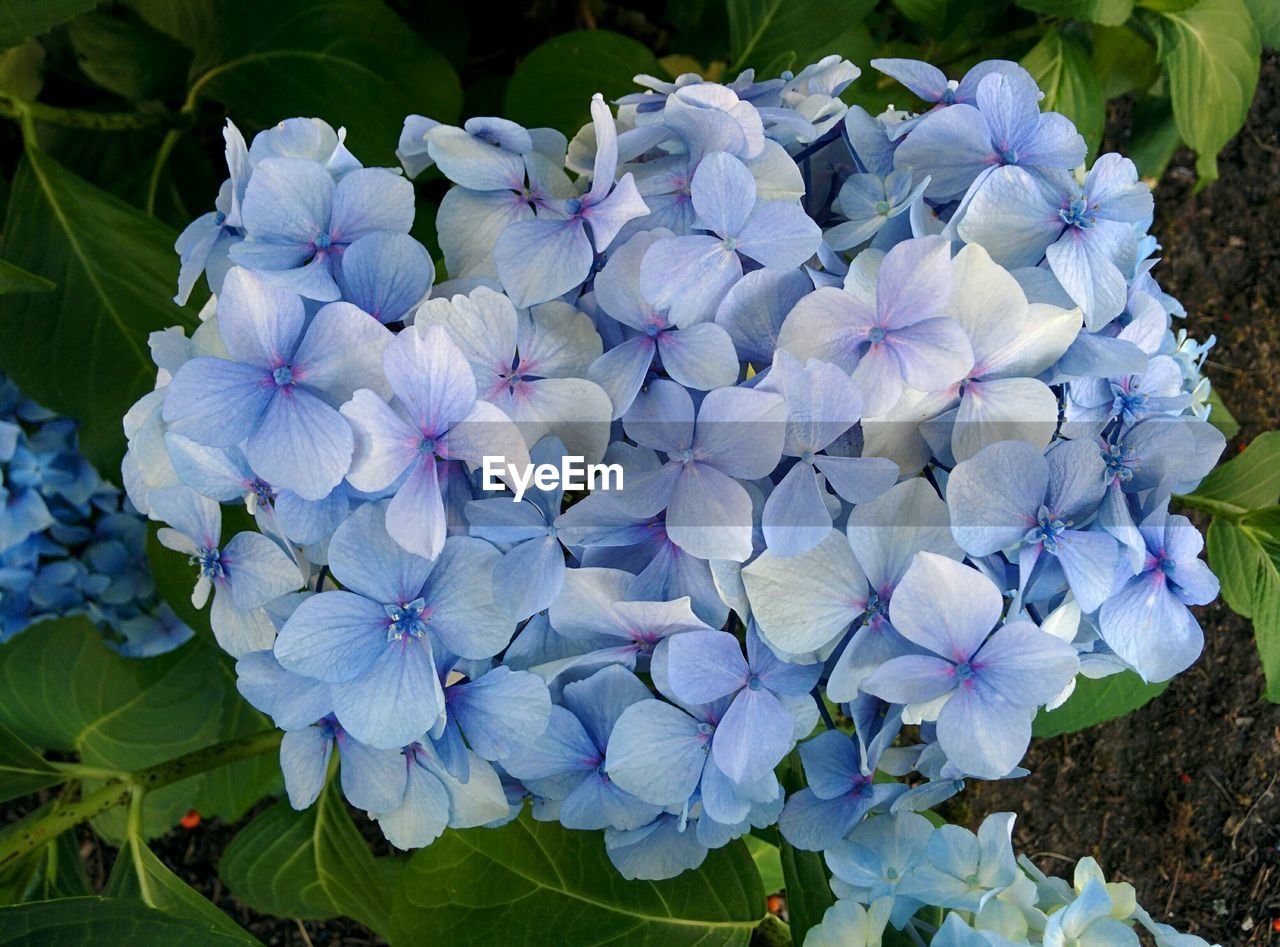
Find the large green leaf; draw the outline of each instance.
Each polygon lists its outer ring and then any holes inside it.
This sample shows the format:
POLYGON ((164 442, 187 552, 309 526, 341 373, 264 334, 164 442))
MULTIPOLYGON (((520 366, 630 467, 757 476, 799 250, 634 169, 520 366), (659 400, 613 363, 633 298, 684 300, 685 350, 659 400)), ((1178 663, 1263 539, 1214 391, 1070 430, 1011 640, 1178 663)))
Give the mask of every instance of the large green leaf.
POLYGON ((182 99, 192 53, 172 38, 150 26, 126 7, 95 11, 77 18, 69 25, 68 36, 81 70, 97 85, 125 98, 137 101, 156 99, 182 99))
POLYGON ((298 813, 285 800, 263 813, 235 836, 219 863, 219 874, 230 890, 251 907, 265 913, 308 919, 322 919, 346 914, 385 936, 389 925, 391 894, 368 847, 352 821, 336 788, 336 781, 331 780, 313 807, 298 813))
POLYGON ((1173 115, 1170 99, 1166 96, 1143 96, 1138 99, 1133 110, 1131 134, 1125 152, 1135 164, 1142 178, 1153 182, 1161 177, 1174 154, 1182 145, 1182 139, 1173 115))
POLYGON ((1134 0, 1016 0, 1017 5, 1029 10, 1060 18, 1088 21, 1109 26, 1115 26, 1125 23, 1133 11, 1134 0))
POLYGON ((82 420, 80 447, 104 476, 115 477, 125 445, 120 420, 134 401, 152 387, 155 371, 147 346, 149 332, 177 324, 195 325, 194 311, 175 307, 172 302, 179 262, 172 248, 177 232, 72 174, 39 149, 28 147, 14 180, 4 233, 3 258, 11 264, 57 283, 55 292, 0 295, 0 323, 5 341, 0 347, 0 366, 33 398, 49 408, 82 420))
POLYGON ((786 894, 788 914, 793 943, 802 944, 809 930, 820 923, 826 910, 835 902, 823 856, 820 852, 813 852, 797 849, 782 839, 779 846, 783 873, 786 884, 786 894))
POLYGON ((583 946, 624 943, 678 945, 745 945, 765 913, 765 895, 750 855, 739 840, 710 853, 701 867, 664 882, 625 881, 608 860, 600 833, 567 830, 555 823, 536 822, 526 813, 500 829, 451 831, 412 857, 397 887, 391 940, 395 945, 538 945, 558 943, 583 946))
POLYGON ((1139 708, 1163 692, 1168 683, 1150 684, 1145 682, 1133 671, 1126 671, 1100 679, 1079 677, 1074 691, 1064 704, 1052 711, 1040 711, 1033 723, 1033 735, 1045 738, 1078 731, 1127 714, 1139 708))
POLYGON ((875 6, 874 0, 729 0, 728 9, 731 55, 734 63, 730 71, 749 66, 764 67, 777 60, 780 55, 790 52, 795 53, 797 67, 803 67, 840 44, 840 37, 858 25, 875 6))
POLYGON ((1237 514, 1280 504, 1280 431, 1269 431, 1255 437, 1241 454, 1213 470, 1201 483, 1192 498, 1221 505, 1224 512, 1237 514))
POLYGON ((0 947, 82 947, 93 944, 128 945, 132 947, 171 947, 178 944, 206 947, 244 947, 244 939, 220 930, 207 923, 169 915, 134 900, 96 897, 76 897, 0 908, 0 947))
POLYGON ((1197 151, 1197 171, 1205 182, 1217 178, 1217 154, 1244 123, 1259 77, 1261 48, 1258 33, 1243 0, 1201 0, 1185 10, 1164 10, 1148 13, 1145 19, 1157 33, 1159 58, 1166 69, 1176 124, 1183 139, 1197 151))
POLYGON ((1103 98, 1109 100, 1131 92, 1143 93, 1155 83, 1160 73, 1155 47, 1129 26, 1108 27, 1098 26, 1093 29, 1092 55, 1093 69, 1099 79, 1103 98))
POLYGON ((1245 0, 1255 24, 1263 47, 1270 49, 1280 48, 1280 4, 1273 0, 1245 0))
POLYGON ((316 0, 304 4, 237 0, 135 0, 134 6, 151 25, 187 44, 194 52, 188 101, 213 100, 225 106, 237 123, 264 128, 291 116, 316 116, 349 130, 348 144, 364 163, 391 165, 405 115, 417 112, 448 123, 459 117, 463 94, 456 72, 442 54, 425 43, 380 0, 316 0))
POLYGON ((0 48, 15 46, 27 38, 39 35, 93 8, 98 0, 5 0, 0 6, 0 48))
POLYGON ((46 278, 26 271, 0 258, 0 295, 15 293, 50 292, 56 288, 56 284, 46 278))
POLYGON ((1215 518, 1208 529, 1207 546, 1209 565, 1220 579, 1223 597, 1232 609, 1252 622, 1255 640, 1264 671, 1266 682, 1265 696, 1270 701, 1280 703, 1280 508, 1273 507, 1244 517, 1239 521, 1215 518))
POLYGON ((531 127, 553 127, 571 137, 588 121, 591 96, 598 91, 608 101, 638 89, 632 79, 637 74, 663 75, 663 71, 651 51, 644 45, 623 35, 603 30, 590 31, 582 30, 556 36, 533 49, 518 65, 507 88, 504 113, 508 118, 531 127))
POLYGON ((103 891, 104 896, 134 899, 172 916, 194 920, 208 925, 228 935, 239 938, 242 943, 257 943, 256 939, 169 870, 139 838, 130 835, 119 852, 103 891))
MULTIPOLYGON (((217 658, 211 646, 198 639, 167 655, 143 660, 123 658, 103 645, 99 631, 82 617, 44 623, 0 647, 0 721, 28 744, 44 749, 77 752, 84 764, 117 770, 137 770, 216 742, 221 736, 222 709, 230 697, 224 676, 213 671, 217 658)), ((147 794, 144 824, 148 836, 161 833, 192 805, 199 779, 182 781, 147 794)), ((123 814, 117 809, 94 821, 111 838, 123 838, 123 814)))
POLYGON ((1105 122, 1105 101, 1088 52, 1082 44, 1060 32, 1053 31, 1046 34, 1022 60, 1022 65, 1029 71, 1045 94, 1041 105, 1044 110, 1060 112, 1074 122, 1087 144, 1091 154, 1096 154, 1105 122))
POLYGON ((66 778, 39 754, 6 727, 0 724, 0 803, 64 782, 66 778))

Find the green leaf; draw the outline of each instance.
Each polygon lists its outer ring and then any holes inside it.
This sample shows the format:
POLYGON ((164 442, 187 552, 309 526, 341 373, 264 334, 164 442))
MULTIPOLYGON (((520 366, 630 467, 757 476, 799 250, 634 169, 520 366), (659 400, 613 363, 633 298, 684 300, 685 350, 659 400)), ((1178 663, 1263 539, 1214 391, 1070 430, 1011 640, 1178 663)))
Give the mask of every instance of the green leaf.
POLYGON ((752 834, 744 836, 744 842, 760 876, 763 889, 768 895, 784 890, 786 885, 782 870, 780 853, 778 846, 752 834))
POLYGON ((1093 68, 1100 80, 1102 96, 1108 101, 1131 92, 1143 93, 1155 83, 1160 73, 1155 47, 1131 28, 1124 26, 1107 27, 1099 26, 1093 29, 1092 54, 1093 68))
POLYGON ((1033 722, 1033 735, 1045 738, 1079 731, 1127 714, 1139 708, 1163 692, 1168 683, 1147 684, 1133 671, 1125 671, 1101 679, 1093 679, 1081 676, 1077 678, 1075 690, 1063 705, 1052 711, 1040 711, 1033 722))
POLYGON ((0 295, 15 293, 40 293, 53 291, 57 285, 44 277, 29 272, 0 258, 0 295))
POLYGON ((172 947, 177 944, 201 947, 243 947, 244 939, 221 931, 206 923, 172 916, 130 899, 90 897, 76 897, 0 908, 0 947, 81 947, 93 944, 126 944, 130 947, 172 947))
POLYGON ((906 18, 924 29, 928 35, 939 38, 949 36, 960 22, 970 11, 970 5, 961 0, 893 0, 893 4, 906 18))
POLYGON ((4 326, 5 343, 0 348, 0 365, 28 395, 48 408, 81 420, 80 447, 104 476, 115 477, 124 448, 121 420, 126 410, 152 387, 156 370, 146 345, 149 332, 177 324, 196 325, 194 310, 175 307, 170 301, 176 285, 178 259, 172 248, 177 232, 70 173, 38 148, 29 147, 18 169, 11 194, 4 234, 3 260, 58 284, 54 293, 0 295, 0 325, 4 326))
POLYGON ((382 876, 370 851, 350 817, 332 778, 313 807, 298 813, 284 800, 262 814, 236 835, 219 862, 219 875, 236 896, 259 912, 303 919, 323 919, 346 914, 385 936, 390 923, 391 891, 382 884, 382 876))
POLYGON ((1136 101, 1133 113, 1130 138, 1125 152, 1134 162, 1142 179, 1151 181, 1158 180, 1163 174, 1169 162, 1183 142, 1175 121, 1170 100, 1163 96, 1143 96, 1136 101))
POLYGON ((43 84, 43 66, 45 58, 45 50, 42 44, 32 38, 21 45, 0 52, 0 92, 8 94, 25 101, 33 101, 38 97, 43 84))
POLYGON ((245 943, 259 943, 256 939, 169 870, 140 839, 130 835, 119 852, 102 894, 109 897, 135 899, 168 915, 201 922, 245 943))
POLYGON ((457 73, 442 54, 425 43, 380 0, 316 0, 301 5, 253 0, 136 0, 134 6, 151 25, 184 43, 194 51, 188 103, 210 99, 224 105, 238 124, 266 127, 292 115, 315 116, 348 130, 347 144, 365 164, 396 165, 394 153, 405 115, 417 112, 448 123, 459 116, 463 95, 457 73))
POLYGON ((1220 506, 1223 512, 1237 514, 1247 511, 1273 506, 1280 502, 1280 431, 1269 431, 1255 437, 1244 451, 1226 463, 1221 464, 1205 477, 1190 499, 1209 502, 1206 506, 1220 506))
POLYGON ((1266 681, 1264 695, 1271 703, 1280 703, 1280 575, 1277 571, 1275 561, 1269 559, 1270 566, 1266 581, 1259 587, 1255 595, 1252 619, 1255 638, 1266 681))
POLYGON ((1273 0, 1245 0, 1264 48, 1271 49, 1280 48, 1280 5, 1273 0))
POLYGON ((1040 106, 1046 111, 1057 111, 1073 121, 1084 138, 1091 154, 1096 154, 1105 122, 1105 102, 1089 54, 1081 43, 1059 32, 1048 32, 1022 60, 1022 65, 1029 71, 1045 94, 1040 106))
POLYGON ((1242 0, 1201 0, 1193 6, 1179 11, 1156 11, 1145 18, 1157 34, 1159 57, 1167 72, 1175 120, 1181 137, 1197 152, 1197 173, 1206 182, 1217 178, 1216 155, 1243 125, 1258 81, 1261 49, 1258 34, 1242 0))
POLYGON ((527 812, 500 829, 451 831, 410 859, 396 892, 391 939, 398 947, 429 945, 436 947, 500 942, 507 945, 573 944, 577 947, 623 943, 678 945, 746 945, 765 912, 764 891, 750 855, 740 840, 710 852, 701 867, 668 881, 625 881, 608 860, 600 833, 565 830, 559 824, 534 821, 527 812))
POLYGON ((65 782, 65 776, 6 727, 0 724, 0 803, 65 782))
POLYGON ((0 49, 17 45, 27 38, 40 35, 80 14, 92 9, 98 0, 6 0, 0 7, 0 49))
POLYGON ((730 48, 734 63, 730 68, 730 74, 748 66, 763 67, 785 52, 794 52, 800 65, 813 62, 833 45, 839 45, 838 34, 858 25, 874 7, 874 0, 728 0, 730 48))
POLYGON ((1036 12, 1059 18, 1086 21, 1111 26, 1115 26, 1125 23, 1133 11, 1134 0, 1016 0, 1018 6, 1036 12))
POLYGON ((123 6, 106 10, 96 10, 74 20, 68 27, 68 37, 82 71, 100 87, 130 100, 180 99, 185 92, 191 53, 175 40, 145 23, 132 11, 123 6))
MULTIPOLYGON (((221 675, 209 673, 216 657, 211 646, 197 639, 169 654, 144 660, 123 658, 103 645, 99 631, 82 617, 42 623, 36 628, 0 646, 0 722, 33 747, 78 753, 84 764, 116 770, 134 770, 156 764, 217 741, 227 686, 221 675)), ((148 835, 160 834, 191 806, 198 783, 188 779, 147 794, 144 824, 148 835)), ((96 826, 113 838, 123 838, 123 812, 115 811, 95 821, 96 826)))
POLYGON ((1223 598, 1231 609, 1246 619, 1253 616, 1258 595, 1266 579, 1266 557, 1260 545, 1240 526, 1229 521, 1215 518, 1210 524, 1206 536, 1206 545, 1210 567, 1219 579, 1223 598))
POLYGON ((1240 424, 1230 412, 1222 400, 1217 389, 1211 389, 1207 401, 1210 408, 1208 419, 1210 423, 1220 431, 1228 440, 1236 436, 1240 429, 1240 424))
POLYGON ((24 856, 0 872, 0 904, 12 904, 93 894, 84 866, 76 831, 69 830, 24 856))
POLYGON ((783 873, 786 883, 785 887, 788 913, 793 943, 802 944, 809 930, 820 923, 827 908, 835 903, 822 853, 798 850, 782 839, 779 846, 783 873))
POLYGON ((1265 696, 1270 701, 1280 703, 1280 508, 1273 507, 1244 517, 1239 523, 1215 518, 1210 525, 1206 539, 1209 564, 1220 580, 1223 598, 1234 611, 1252 621, 1255 640, 1266 678, 1265 696))
POLYGON ((504 116, 527 126, 556 128, 571 138, 590 119, 589 106, 592 94, 599 92, 608 101, 637 89, 632 78, 638 74, 663 74, 660 65, 646 46, 620 34, 602 30, 580 30, 556 36, 533 49, 518 65, 507 88, 504 107, 504 116))

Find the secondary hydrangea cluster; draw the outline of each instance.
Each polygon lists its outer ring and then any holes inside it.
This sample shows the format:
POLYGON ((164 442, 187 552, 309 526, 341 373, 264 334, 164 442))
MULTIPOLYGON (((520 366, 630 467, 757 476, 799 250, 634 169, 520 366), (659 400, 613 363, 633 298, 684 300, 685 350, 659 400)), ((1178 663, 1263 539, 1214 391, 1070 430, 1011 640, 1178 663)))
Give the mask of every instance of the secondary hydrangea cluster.
POLYGON ((445 828, 503 824, 531 800, 533 817, 603 834, 610 858, 626 878, 671 878, 753 827, 776 825, 796 848, 839 852, 861 825, 890 825, 957 792, 965 779, 1018 777, 1036 712, 1067 700, 1077 679, 1129 670, 1162 682, 1194 662, 1203 638, 1189 607, 1217 595, 1196 530, 1168 504, 1209 472, 1224 444, 1207 417, 1202 347, 1171 328, 1182 311, 1153 279, 1152 196, 1126 158, 1104 154, 1086 170, 1086 143, 1014 62, 985 62, 955 82, 921 62, 875 61, 926 103, 925 111, 871 115, 839 98, 860 70, 834 56, 792 75, 759 80, 748 70, 730 84, 638 77, 644 92, 590 104, 591 122, 573 137, 485 117, 455 127, 412 115, 398 146, 404 170, 364 167, 324 122, 293 118, 246 141, 226 127, 227 177, 216 206, 181 235, 181 300, 203 272, 214 294, 190 338, 176 329, 153 336, 158 384, 130 413, 124 477, 134 504, 166 525, 160 539, 192 557, 197 604, 211 597, 211 628, 237 662, 241 692, 286 731, 281 759, 294 806, 314 801, 336 749, 344 792, 401 849, 430 844, 445 828), (452 183, 435 218, 445 282, 415 235, 413 177, 429 168, 452 183), (223 536, 221 506, 244 502, 258 528, 223 536), (588 491, 545 472, 600 463, 588 491), (778 774, 788 767, 805 788, 786 794, 778 774))
POLYGON ((867 819, 825 854, 837 900, 805 938, 805 947, 879 947, 888 928, 906 931, 915 943, 929 943, 936 947, 1009 947, 1013 945, 1131 947, 1153 942, 1158 947, 1207 947, 1207 941, 1154 920, 1137 902, 1132 884, 1108 881, 1094 858, 1083 858, 1075 865, 1072 880, 1046 876, 1025 855, 1016 858, 1011 843, 1013 813, 995 813, 985 819, 976 834, 956 825, 936 826, 917 813, 904 812, 867 819), (942 908, 940 919, 925 920, 920 912, 923 907, 942 908), (1140 941, 1138 927, 1150 936, 1140 941))
POLYGON ((79 450, 75 422, 47 410, 24 396, 11 381, 0 373, 0 642, 41 621, 81 614, 105 629, 107 642, 125 655, 141 657, 167 652, 190 638, 192 633, 164 603, 158 603, 146 556, 147 525, 116 488, 103 479, 79 450))

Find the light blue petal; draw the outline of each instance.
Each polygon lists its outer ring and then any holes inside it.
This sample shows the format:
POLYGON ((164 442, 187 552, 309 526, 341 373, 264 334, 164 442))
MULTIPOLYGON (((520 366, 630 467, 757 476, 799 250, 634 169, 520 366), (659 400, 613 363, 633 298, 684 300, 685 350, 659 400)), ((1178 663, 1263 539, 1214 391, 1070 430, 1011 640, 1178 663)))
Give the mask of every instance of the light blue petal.
MULTIPOLYGON (((771 772, 793 746, 791 716, 769 690, 747 688, 738 693, 717 728, 711 749, 717 766, 732 780, 739 783, 756 780, 771 772)), ((676 636, 671 643, 679 641, 684 636, 676 636)))
POLYGON ((443 698, 427 638, 408 635, 399 640, 387 642, 373 663, 359 677, 331 686, 335 714, 342 725, 353 737, 376 748, 397 749, 421 739, 443 709, 443 698))
POLYGON ((526 307, 556 298, 577 287, 588 277, 594 257, 591 241, 587 237, 580 219, 538 219, 518 222, 507 227, 493 249, 499 277, 516 307, 526 307))
POLYGON ((344 253, 339 279, 344 298, 383 323, 402 321, 427 294, 434 279, 434 266, 429 255, 423 246, 407 234, 379 231, 356 240, 344 253))
POLYGON ((318 797, 325 784, 333 743, 332 737, 320 726, 310 726, 303 729, 286 732, 282 740, 280 751, 280 763, 284 776, 286 789, 291 806, 297 810, 308 808, 318 797))
POLYGON ((377 749, 366 746, 348 735, 340 733, 337 737, 339 749, 341 786, 345 797, 354 807, 371 812, 384 812, 396 809, 400 805, 405 793, 407 777, 405 756, 397 749, 377 749))
POLYGON ((621 787, 643 800, 659 806, 684 805, 697 787, 707 758, 706 749, 712 737, 699 729, 699 722, 676 707, 657 700, 644 700, 629 706, 618 719, 609 742, 606 769, 611 779, 621 787))
POLYGON ((468 684, 454 686, 445 692, 450 713, 457 721, 473 750, 486 760, 499 760, 509 756, 519 748, 538 738, 546 728, 551 710, 550 698, 546 686, 538 676, 526 671, 512 671, 500 665, 468 684))
POLYGON ((388 620, 384 609, 380 604, 346 591, 328 591, 305 599, 287 620, 275 641, 274 654, 283 667, 300 675, 332 683, 348 681, 364 674, 385 649, 388 620))
POLYGON ((163 416, 169 431, 209 446, 228 447, 237 445, 257 429, 272 399, 271 374, 266 369, 218 358, 202 356, 187 361, 167 386, 164 399, 163 416))
POLYGON ((303 578, 296 563, 277 543, 260 533, 242 532, 233 537, 222 550, 220 561, 225 573, 226 584, 237 607, 246 610, 260 607, 273 599, 303 586, 303 578))
POLYGON ((350 426, 345 418, 315 395, 299 386, 278 388, 267 404, 260 423, 245 443, 245 454, 255 472, 274 486, 291 490, 306 500, 322 500, 340 483, 350 467, 354 441, 350 426))

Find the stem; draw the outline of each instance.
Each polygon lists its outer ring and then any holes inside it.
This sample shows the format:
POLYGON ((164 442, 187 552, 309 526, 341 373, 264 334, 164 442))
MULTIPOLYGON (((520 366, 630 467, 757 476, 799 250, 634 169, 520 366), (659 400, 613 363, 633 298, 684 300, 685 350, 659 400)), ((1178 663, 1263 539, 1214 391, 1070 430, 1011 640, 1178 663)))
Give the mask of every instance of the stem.
POLYGON ((166 134, 156 154, 149 177, 145 208, 148 214, 154 215, 157 198, 160 185, 161 174, 169 156, 181 137, 183 131, 179 128, 172 128, 166 134))
POLYGON ((103 112, 91 110, 53 106, 38 102, 27 102, 8 95, 0 95, 0 116, 21 121, 25 116, 35 122, 62 127, 100 131, 115 131, 144 129, 157 127, 186 128, 193 124, 193 116, 162 110, 139 112, 103 112))
POLYGON ((179 781, 188 777, 272 750, 279 746, 283 734, 276 729, 212 745, 115 780, 73 802, 69 802, 37 817, 24 819, 0 835, 0 869, 73 827, 137 797, 139 801, 144 793, 179 781))

